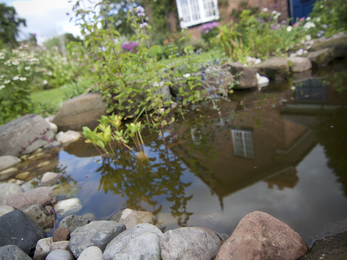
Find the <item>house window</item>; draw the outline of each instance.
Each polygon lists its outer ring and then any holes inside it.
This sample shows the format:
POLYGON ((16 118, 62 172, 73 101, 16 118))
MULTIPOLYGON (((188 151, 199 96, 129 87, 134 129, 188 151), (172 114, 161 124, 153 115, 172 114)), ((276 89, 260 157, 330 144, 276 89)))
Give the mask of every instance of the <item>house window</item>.
POLYGON ((217 0, 176 0, 177 2, 178 14, 181 21, 181 28, 190 27, 199 24, 208 22, 219 19, 218 4, 217 0))
POLYGON ((232 137, 234 152, 235 155, 247 158, 254 158, 253 144, 252 133, 251 131, 239 130, 232 129, 231 131, 232 133, 232 137))

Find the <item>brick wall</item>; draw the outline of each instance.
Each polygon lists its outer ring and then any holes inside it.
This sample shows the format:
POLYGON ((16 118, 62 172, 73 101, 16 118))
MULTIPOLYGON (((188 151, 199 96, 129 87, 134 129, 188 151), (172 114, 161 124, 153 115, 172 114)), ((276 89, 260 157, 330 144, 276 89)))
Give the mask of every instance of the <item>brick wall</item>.
MULTIPOLYGON (((248 2, 248 6, 253 7, 259 7, 259 11, 266 7, 271 12, 276 9, 277 11, 281 12, 281 16, 280 16, 279 20, 284 20, 288 18, 288 11, 289 9, 287 0, 229 0, 228 4, 227 6, 223 5, 219 5, 219 12, 222 24, 223 23, 224 24, 231 21, 232 19, 231 14, 233 9, 240 9, 239 4, 243 1, 248 2), (275 8, 276 3, 278 6, 275 8)), ((188 32, 191 33, 193 38, 197 38, 197 39, 201 38, 200 31, 199 33, 198 26, 197 27, 193 27, 188 29, 188 32)))

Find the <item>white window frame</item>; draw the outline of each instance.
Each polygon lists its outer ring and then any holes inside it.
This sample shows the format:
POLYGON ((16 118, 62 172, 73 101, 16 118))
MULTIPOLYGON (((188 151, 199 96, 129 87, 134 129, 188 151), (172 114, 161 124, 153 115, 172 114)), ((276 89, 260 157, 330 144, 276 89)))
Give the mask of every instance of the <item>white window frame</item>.
POLYGON ((204 23, 213 21, 219 19, 218 0, 176 0, 176 1, 178 12, 179 19, 184 19, 184 13, 188 13, 188 15, 190 19, 190 21, 184 21, 184 20, 180 22, 181 28, 185 28, 204 23), (213 6, 215 14, 210 16, 206 17, 206 11, 204 5, 208 2, 213 4, 213 6), (199 13, 199 19, 194 20, 193 16, 192 3, 197 1, 199 10, 198 15, 199 13), (188 9, 184 8, 185 7, 181 5, 181 2, 186 2, 188 7, 188 9))
POLYGON ((232 129, 231 132, 233 144, 234 152, 235 155, 251 159, 255 158, 254 157, 254 153, 253 142, 252 131, 243 130, 237 129, 232 129))

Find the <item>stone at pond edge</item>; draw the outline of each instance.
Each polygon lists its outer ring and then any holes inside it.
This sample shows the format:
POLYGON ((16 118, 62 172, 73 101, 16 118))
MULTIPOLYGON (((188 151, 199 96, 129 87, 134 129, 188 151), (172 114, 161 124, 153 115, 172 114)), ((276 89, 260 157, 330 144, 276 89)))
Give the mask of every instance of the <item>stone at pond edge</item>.
POLYGON ((307 250, 307 247, 304 241, 299 234, 292 230, 289 226, 277 219, 266 213, 258 211, 256 211, 246 215, 240 222, 232 234, 223 245, 220 249, 215 260, 264 259, 275 259, 288 260, 299 259, 304 256, 307 250))
POLYGON ((23 188, 16 184, 10 183, 0 183, 0 205, 6 205, 7 199, 13 196, 13 195, 17 195, 22 193, 24 192, 23 188))
POLYGON ((73 198, 69 199, 60 201, 54 205, 54 208, 57 214, 63 216, 69 215, 72 214, 79 212, 82 208, 82 205, 79 199, 77 198, 73 198))
POLYGON ((292 72, 301 72, 309 70, 312 68, 312 64, 309 58, 305 57, 291 57, 290 60, 292 64, 291 69, 292 72))
POLYGON ((69 131, 63 132, 60 131, 56 136, 57 141, 58 141, 64 144, 77 141, 81 136, 82 135, 78 132, 71 130, 67 130, 69 131))
POLYGON ((10 212, 16 210, 11 206, 0 206, 0 217, 10 212))
POLYGON ((139 211, 126 208, 118 211, 110 216, 107 220, 117 221, 115 222, 120 223, 121 223, 125 224, 127 229, 131 228, 136 225, 142 223, 149 223, 154 224, 154 217, 153 213, 145 211, 139 211))
POLYGON ((78 258, 77 260, 104 260, 102 251, 101 250, 101 249, 95 246, 91 246, 91 247, 86 248, 81 254, 78 258))
POLYGON ((13 206, 14 208, 19 209, 23 209, 29 206, 34 204, 38 204, 44 206, 55 203, 56 199, 52 192, 50 188, 46 187, 40 187, 35 189, 27 191, 17 195, 12 196, 7 199, 7 205, 13 206))
POLYGON ((155 226, 147 223, 143 223, 135 226, 123 232, 114 238, 107 246, 104 252, 103 256, 104 260, 123 259, 141 259, 145 260, 156 259, 160 259, 160 250, 159 241, 162 234, 161 230, 155 226))
POLYGON ((70 248, 75 257, 78 258, 84 249, 91 246, 98 246, 102 250, 104 250, 109 242, 118 235, 126 229, 125 224, 119 224, 113 221, 93 221, 87 225, 78 228, 73 231, 70 236, 70 248))
POLYGON ((28 255, 31 255, 34 251, 37 241, 47 236, 43 229, 42 229, 28 218, 23 212, 19 210, 15 210, 4 215, 0 219, 0 229, 1 233, 0 240, 0 246, 8 245, 10 244, 18 246, 22 250, 28 255))
POLYGON ((58 173, 50 172, 46 172, 42 177, 40 183, 40 184, 44 185, 48 183, 52 182, 58 179, 59 178, 59 174, 58 173))
POLYGON ((60 131, 65 131, 70 130, 81 131, 83 126, 87 126, 93 129, 99 124, 97 120, 101 118, 102 115, 106 115, 106 109, 107 105, 100 94, 94 93, 90 93, 70 99, 64 102, 60 109, 53 120, 53 121, 58 127, 60 131))
MULTIPOLYGON (((28 114, 0 126, 0 155, 9 155, 18 156, 23 147, 27 145, 31 141, 38 137, 40 137, 42 133, 46 131, 45 135, 43 136, 49 139, 53 138, 54 134, 45 120, 40 115, 32 114, 28 114)), ((47 143, 46 140, 38 139, 29 146, 24 150, 22 154, 30 153, 47 143)))
POLYGON ((65 250, 70 251, 69 245, 69 241, 65 240, 63 241, 53 242, 50 246, 50 251, 59 250, 65 250))
POLYGON ((289 73, 289 67, 288 62, 286 58, 280 57, 273 57, 275 58, 270 58, 260 63, 253 66, 254 69, 255 67, 260 74, 265 76, 271 80, 282 80, 286 78, 289 73))
POLYGON ((18 171, 18 169, 14 167, 10 167, 12 168, 8 168, 0 172, 0 181, 4 181, 11 177, 12 175, 18 171))
POLYGON ((221 239, 212 231, 208 229, 199 227, 185 227, 172 230, 170 230, 164 233, 160 240, 161 254, 162 260, 176 260, 174 259, 188 260, 192 259, 207 260, 214 259, 218 252, 222 244, 221 239))
POLYGON ((52 237, 54 242, 63 241, 69 240, 71 231, 63 227, 58 227, 54 232, 52 237))
POLYGON ((235 79, 239 81, 237 88, 242 89, 252 88, 257 87, 258 84, 256 75, 257 71, 255 68, 249 68, 242 65, 242 64, 238 62, 234 62, 232 63, 227 63, 222 67, 228 69, 234 77, 235 79))
POLYGON ((315 241, 315 242, 312 247, 307 254, 304 259, 307 260, 325 259, 334 260, 347 259, 347 232, 342 233, 324 238, 325 239, 315 241))
POLYGON ((34 204, 24 209, 23 212, 35 223, 43 229, 52 228, 53 226, 53 216, 49 214, 47 210, 41 205, 37 204, 34 204))
POLYGON ((59 226, 59 227, 63 227, 66 228, 72 232, 77 228, 80 227, 84 226, 90 223, 90 220, 87 219, 81 216, 73 215, 69 215, 60 221, 59 226))
POLYGON ((4 246, 0 247, 0 252, 1 260, 31 260, 31 258, 21 250, 18 246, 12 245, 6 245, 8 246, 4 246))
POLYGON ((73 260, 75 259, 71 252, 70 252, 66 250, 55 250, 51 252, 47 255, 47 256, 45 260, 63 260, 61 259, 68 260, 73 260))
POLYGON ((50 246, 53 242, 53 238, 51 237, 47 238, 44 238, 39 240, 36 245, 35 249, 34 258, 35 260, 35 257, 39 257, 39 255, 44 255, 46 256, 50 251, 50 246))
POLYGON ((0 171, 1 171, 8 168, 17 166, 21 161, 20 159, 14 156, 8 155, 4 155, 6 156, 0 156, 0 171))

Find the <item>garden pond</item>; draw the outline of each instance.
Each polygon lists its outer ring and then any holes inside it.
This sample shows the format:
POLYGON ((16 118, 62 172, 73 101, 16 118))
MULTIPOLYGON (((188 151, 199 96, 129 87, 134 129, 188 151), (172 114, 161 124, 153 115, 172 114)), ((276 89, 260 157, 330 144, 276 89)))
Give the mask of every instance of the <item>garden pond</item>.
POLYGON ((253 211, 264 211, 284 222, 300 234, 309 246, 317 239, 347 230, 347 62, 341 61, 321 69, 307 72, 298 79, 294 77, 285 82, 273 83, 260 90, 250 90, 236 91, 227 98, 218 101, 219 111, 210 109, 202 104, 198 111, 193 110, 182 117, 178 112, 175 116, 177 120, 170 126, 177 141, 172 143, 170 131, 165 132, 167 148, 158 134, 143 130, 144 150, 127 153, 119 150, 116 158, 104 160, 93 146, 81 140, 71 144, 60 150, 45 152, 44 156, 22 165, 21 172, 31 172, 23 185, 25 191, 37 187, 44 171, 61 172, 61 178, 54 185, 54 192, 59 200, 78 197, 84 207, 77 215, 86 215, 95 220, 103 220, 118 210, 125 207, 153 212, 158 226, 165 230, 186 226, 199 226, 230 235, 243 217, 253 211))

